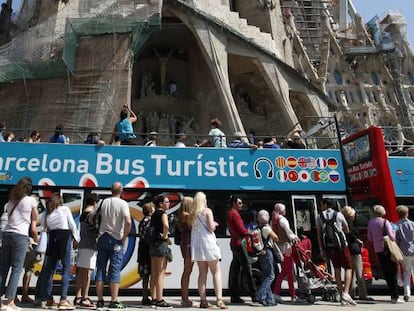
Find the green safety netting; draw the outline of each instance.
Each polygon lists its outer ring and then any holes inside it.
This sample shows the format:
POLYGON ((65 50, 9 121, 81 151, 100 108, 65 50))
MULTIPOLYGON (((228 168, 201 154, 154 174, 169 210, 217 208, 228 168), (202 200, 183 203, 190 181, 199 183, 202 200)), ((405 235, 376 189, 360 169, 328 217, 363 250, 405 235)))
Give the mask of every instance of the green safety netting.
POLYGON ((60 77, 66 75, 67 71, 76 72, 75 64, 76 54, 80 37, 107 34, 131 33, 133 38, 132 47, 132 52, 136 53, 150 35, 152 30, 160 26, 162 1, 152 1, 150 6, 146 0, 115 0, 109 1, 87 0, 78 1, 73 0, 61 8, 52 16, 30 28, 12 39, 12 41, 0 47, 0 83, 9 82, 26 79, 43 79, 60 77))

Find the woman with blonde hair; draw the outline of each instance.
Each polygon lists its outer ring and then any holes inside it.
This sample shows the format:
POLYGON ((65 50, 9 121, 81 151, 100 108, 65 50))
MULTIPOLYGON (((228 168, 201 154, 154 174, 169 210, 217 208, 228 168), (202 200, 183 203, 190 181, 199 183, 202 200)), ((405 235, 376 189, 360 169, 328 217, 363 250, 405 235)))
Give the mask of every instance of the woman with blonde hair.
POLYGON ((194 198, 191 214, 192 223, 191 238, 191 257, 193 261, 197 262, 199 270, 198 286, 200 297, 200 308, 209 308, 210 306, 206 299, 206 287, 207 275, 209 268, 213 276, 213 281, 216 297, 216 304, 218 308, 223 309, 227 308, 222 299, 222 286, 221 269, 219 261, 221 258, 221 252, 214 233, 218 224, 214 219, 213 213, 207 206, 207 202, 206 195, 202 192, 197 192, 194 198))
POLYGON ((193 267, 193 262, 191 259, 191 250, 190 246, 191 238, 191 209, 193 202, 193 198, 188 196, 183 198, 178 214, 178 222, 175 230, 178 230, 181 238, 180 245, 181 252, 184 262, 184 266, 182 275, 181 280, 181 290, 182 298, 181 305, 184 307, 192 307, 193 303, 189 298, 189 287, 190 275, 192 271, 193 267))
POLYGON ((390 292, 391 300, 392 303, 403 303, 403 301, 399 299, 399 295, 397 277, 397 266, 395 262, 391 261, 391 257, 390 252, 384 251, 383 240, 384 235, 388 235, 391 240, 395 241, 396 239, 395 233, 392 229, 391 223, 384 218, 386 212, 384 207, 380 205, 375 205, 373 209, 375 217, 370 220, 368 224, 368 239, 372 241, 374 250, 378 258, 382 268, 383 274, 390 292))
MULTIPOLYGON (((360 239, 359 232, 358 228, 355 223, 356 210, 349 206, 343 206, 342 213, 347 221, 349 229, 349 233, 346 234, 349 250, 351 254, 352 261, 353 277, 354 273, 357 281, 358 296, 360 300, 373 300, 372 298, 367 296, 367 290, 363 273, 363 265, 361 253, 363 244, 362 240, 360 239)), ((354 283, 352 280, 351 285, 351 292, 354 292, 354 283)))
POLYGON ((48 201, 46 209, 46 214, 43 219, 43 226, 48 230, 48 242, 46 250, 46 256, 41 275, 41 297, 42 301, 47 301, 46 308, 52 308, 57 307, 53 300, 52 292, 53 286, 53 276, 59 259, 63 265, 62 270, 61 293, 60 302, 58 306, 59 310, 71 310, 75 307, 67 300, 67 296, 69 285, 69 277, 71 260, 72 242, 76 246, 80 239, 79 233, 73 218, 71 211, 67 206, 63 205, 63 199, 59 193, 53 193, 48 201))

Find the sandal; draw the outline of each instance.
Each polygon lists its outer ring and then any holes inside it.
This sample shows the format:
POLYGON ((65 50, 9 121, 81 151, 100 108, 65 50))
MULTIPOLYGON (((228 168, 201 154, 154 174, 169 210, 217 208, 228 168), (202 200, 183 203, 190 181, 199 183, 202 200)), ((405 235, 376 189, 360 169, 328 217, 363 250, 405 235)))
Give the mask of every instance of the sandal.
POLYGON ((211 306, 206 300, 202 300, 201 302, 200 300, 200 308, 210 308, 211 306))
POLYGON ((216 303, 216 306, 220 309, 226 309, 228 308, 225 304, 222 299, 218 299, 216 303))
POLYGON ((75 297, 73 303, 74 306, 79 306, 81 304, 82 298, 83 297, 75 297))
POLYGON ((79 306, 80 308, 84 308, 93 309, 96 307, 94 303, 93 303, 89 297, 85 297, 87 298, 82 298, 80 303, 79 306))

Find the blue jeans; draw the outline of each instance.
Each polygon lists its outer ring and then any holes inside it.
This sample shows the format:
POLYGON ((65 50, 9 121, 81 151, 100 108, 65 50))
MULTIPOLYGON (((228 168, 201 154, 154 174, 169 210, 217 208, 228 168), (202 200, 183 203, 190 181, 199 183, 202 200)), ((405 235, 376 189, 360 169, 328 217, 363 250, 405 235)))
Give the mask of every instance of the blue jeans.
POLYGON ((24 262, 28 245, 28 237, 24 235, 19 234, 10 232, 4 232, 3 234, 1 255, 0 262, 0 297, 5 293, 5 284, 8 274, 10 268, 11 266, 11 273, 6 292, 6 298, 11 299, 15 298, 18 285, 21 273, 23 269, 24 262))
POLYGON ((120 283, 120 273, 122 268, 123 258, 123 248, 122 241, 114 238, 110 235, 108 233, 104 233, 98 240, 97 247, 98 247, 97 262, 97 269, 95 277, 96 281, 106 281, 106 269, 108 261, 110 262, 109 271, 109 281, 115 283, 120 283))
MULTIPOLYGON (((54 297, 52 295, 53 283, 53 274, 55 273, 57 262, 58 264, 59 259, 51 256, 46 256, 42 269, 40 282, 41 292, 40 297, 42 301, 50 300, 54 297)), ((71 259, 72 243, 72 238, 69 238, 67 242, 66 249, 64 256, 60 260, 62 265, 61 296, 61 300, 66 300, 69 286, 70 270, 71 259)))
POLYGON ((267 304, 272 305, 275 303, 273 296, 273 291, 272 293, 271 285, 275 277, 273 265, 273 255, 271 249, 267 249, 264 255, 258 257, 259 262, 263 276, 263 280, 258 291, 256 298, 260 301, 265 301, 267 304))

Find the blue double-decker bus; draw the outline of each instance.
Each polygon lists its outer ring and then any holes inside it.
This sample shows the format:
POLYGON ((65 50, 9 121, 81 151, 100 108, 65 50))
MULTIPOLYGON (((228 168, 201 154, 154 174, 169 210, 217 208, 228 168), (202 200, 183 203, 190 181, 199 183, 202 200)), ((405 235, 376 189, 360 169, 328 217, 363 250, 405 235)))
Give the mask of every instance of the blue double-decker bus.
MULTIPOLYGON (((60 192, 76 219, 81 211, 85 194, 92 192, 98 193, 102 198, 110 195, 109 190, 113 182, 119 181, 123 183, 125 190, 123 198, 128 201, 134 225, 125 250, 125 257, 121 283, 122 288, 140 287, 137 269, 137 239, 135 235, 138 224, 142 217, 142 206, 153 199, 155 195, 163 193, 168 195, 171 203, 170 211, 171 231, 174 232, 174 213, 179 209, 181 200, 186 195, 194 195, 196 191, 206 192, 209 207, 212 209, 219 226, 216 232, 223 255, 222 266, 224 287, 226 287, 229 267, 232 256, 229 244, 229 235, 226 225, 226 214, 230 206, 229 199, 231 195, 242 195, 244 207, 242 212, 246 223, 254 223, 254 212, 264 208, 271 212, 275 202, 283 202, 287 207, 287 217, 296 231, 299 227, 313 239, 319 200, 326 198, 332 198, 340 208, 347 203, 345 177, 340 151, 336 149, 295 150, 291 149, 276 150, 272 149, 188 148, 129 146, 109 146, 62 144, 34 144, 16 143, 0 143, 0 198, 2 206, 7 201, 8 191, 21 177, 28 176, 32 178, 35 188, 33 195, 38 196, 40 213, 44 210, 45 200, 54 192, 60 192)), ((183 265, 179 247, 172 244, 174 261, 168 266, 168 276, 165 281, 166 288, 176 289, 180 287, 180 279, 183 265)), ((193 273, 190 286, 197 289, 197 273, 193 273)))

